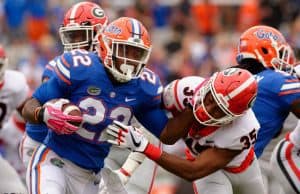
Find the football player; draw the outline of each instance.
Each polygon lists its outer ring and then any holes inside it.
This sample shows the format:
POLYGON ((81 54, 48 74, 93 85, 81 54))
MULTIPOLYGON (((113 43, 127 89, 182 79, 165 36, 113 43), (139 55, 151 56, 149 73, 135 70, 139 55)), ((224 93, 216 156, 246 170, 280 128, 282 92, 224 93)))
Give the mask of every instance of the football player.
MULTIPOLYGON (((0 45, 0 110, 0 121, 1 133, 1 137, 4 138, 4 141, 11 141, 15 143, 17 142, 17 139, 5 139, 13 128, 17 128, 14 122, 10 123, 9 120, 12 116, 16 117, 21 118, 21 108, 26 98, 29 93, 29 87, 27 84, 25 76, 21 73, 16 71, 7 69, 8 65, 8 60, 6 56, 4 48, 0 45)), ((18 174, 14 168, 0 155, 0 176, 3 177, 0 183, 0 193, 27 193, 26 189, 21 180, 18 174)), ((20 124, 21 120, 19 118, 20 124)))
POLYGON ((269 144, 272 139, 280 134, 284 122, 290 112, 299 118, 300 114, 300 87, 299 80, 295 77, 290 75, 292 69, 291 66, 295 61, 294 55, 290 47, 281 33, 273 27, 265 26, 254 26, 243 32, 240 38, 237 57, 238 67, 248 70, 255 75, 258 82, 258 92, 256 100, 253 106, 253 110, 261 126, 255 145, 255 153, 260 159, 259 161, 261 166, 265 184, 269 190, 268 193, 278 193, 281 185, 273 184, 274 177, 272 175, 269 163, 270 156, 273 148, 268 148, 269 151, 264 152, 265 147, 269 144))
POLYGON ((281 193, 285 193, 294 194, 300 193, 300 182, 299 178, 300 174, 299 167, 300 162, 299 158, 300 152, 300 122, 298 121, 296 128, 291 132, 286 134, 286 137, 281 140, 277 145, 274 150, 271 157, 270 162, 272 171, 271 172, 275 180, 281 184, 282 189, 281 193))
POLYGON ((45 123, 51 130, 44 142, 35 152, 29 166, 27 179, 28 187, 31 193, 97 193, 99 185, 99 177, 95 176, 100 171, 104 164, 104 160, 108 153, 111 145, 101 140, 100 135, 107 126, 115 119, 127 124, 131 124, 133 116, 142 124, 154 134, 159 137, 168 120, 164 111, 160 109, 162 88, 160 81, 157 75, 145 68, 151 52, 151 44, 149 35, 143 24, 134 18, 122 17, 110 23, 98 38, 99 44, 98 53, 90 52, 80 49, 65 53, 56 59, 55 74, 49 80, 41 85, 34 93, 32 98, 25 105, 23 109, 23 116, 31 123, 45 123), (63 114, 62 110, 50 105, 42 106, 45 102, 57 98, 66 98, 81 109, 82 117, 63 114), (79 127, 70 123, 82 121, 79 127))
MULTIPOLYGON (((103 10, 100 6, 94 3, 90 2, 80 2, 73 5, 66 13, 64 17, 63 24, 59 29, 60 38, 63 45, 65 51, 68 51, 81 48, 90 51, 95 51, 95 47, 97 42, 97 36, 106 25, 107 25, 108 19, 103 10)), ((29 161, 35 148, 39 146, 43 141, 47 135, 48 129, 45 124, 38 124, 26 123, 26 132, 23 137, 22 141, 20 145, 19 152, 21 158, 26 167, 27 167, 29 161)), ((56 58, 47 64, 42 76, 42 82, 46 81, 53 76, 54 71, 56 64, 56 58)))
POLYGON ((250 108, 255 98, 257 90, 257 84, 252 74, 245 70, 234 68, 215 73, 212 77, 206 80, 199 78, 188 77, 173 82, 166 91, 170 94, 164 94, 164 100, 173 108, 182 113, 172 119, 179 121, 173 128, 165 128, 160 137, 162 142, 168 144, 172 144, 181 138, 184 138, 190 152, 188 160, 167 153, 150 143, 146 137, 135 127, 125 125, 117 121, 108 126, 107 133, 114 138, 107 141, 123 148, 128 148, 134 151, 143 153, 149 158, 154 161, 167 170, 181 177, 197 184, 195 188, 195 193, 216 193, 231 194, 236 192, 245 194, 260 193, 265 194, 262 177, 254 151, 252 147, 256 138, 256 133, 259 128, 259 124, 250 108), (187 82, 201 82, 194 88, 185 87, 187 82), (189 100, 192 97, 185 94, 194 91, 195 95, 189 100))

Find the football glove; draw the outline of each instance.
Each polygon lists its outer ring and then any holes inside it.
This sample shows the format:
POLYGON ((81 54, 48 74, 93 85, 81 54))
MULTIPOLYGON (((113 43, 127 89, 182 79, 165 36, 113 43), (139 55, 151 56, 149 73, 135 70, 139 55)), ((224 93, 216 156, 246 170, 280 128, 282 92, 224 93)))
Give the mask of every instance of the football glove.
POLYGON ((47 104, 40 108, 40 109, 38 114, 40 119, 38 120, 41 120, 52 130, 56 133, 61 135, 64 134, 71 134, 75 132, 79 129, 79 127, 72 124, 69 122, 77 122, 77 123, 82 121, 82 116, 73 116, 64 114, 59 108, 55 107, 55 105, 51 104, 47 104))
POLYGON ((108 126, 106 130, 107 134, 111 135, 115 139, 108 139, 107 141, 112 144, 116 145, 120 147, 127 148, 133 151, 141 152, 143 153, 149 143, 149 142, 140 131, 136 128, 132 126, 129 126, 125 125, 120 122, 115 120, 112 124, 108 126))

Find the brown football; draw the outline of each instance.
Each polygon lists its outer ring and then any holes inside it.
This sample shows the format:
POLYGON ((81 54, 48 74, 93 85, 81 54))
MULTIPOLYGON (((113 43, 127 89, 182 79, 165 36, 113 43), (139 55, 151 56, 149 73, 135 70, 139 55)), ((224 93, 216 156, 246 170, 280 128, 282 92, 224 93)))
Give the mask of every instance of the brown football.
MULTIPOLYGON (((75 116, 82 116, 82 112, 81 112, 79 107, 71 103, 66 103, 68 104, 64 104, 62 107, 62 110, 64 114, 75 116)), ((69 122, 72 124, 78 126, 82 123, 80 122, 69 122)))

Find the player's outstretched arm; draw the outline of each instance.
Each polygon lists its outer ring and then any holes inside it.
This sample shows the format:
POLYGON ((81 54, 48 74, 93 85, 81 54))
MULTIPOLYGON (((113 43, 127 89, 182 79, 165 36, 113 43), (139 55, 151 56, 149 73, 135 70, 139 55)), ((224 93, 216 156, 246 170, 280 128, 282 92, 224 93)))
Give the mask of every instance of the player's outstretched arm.
POLYGON ((170 172, 175 174, 187 180, 192 181, 201 178, 210 174, 216 171, 225 167, 233 158, 239 154, 243 150, 234 150, 215 148, 209 148, 205 150, 192 161, 187 160, 171 154, 164 152, 159 148, 152 144, 140 133, 138 129, 131 126, 127 126, 120 123, 115 120, 113 124, 108 126, 107 133, 115 138, 107 141, 122 148, 128 148, 134 151, 143 153, 150 159, 156 162, 162 167, 170 172))

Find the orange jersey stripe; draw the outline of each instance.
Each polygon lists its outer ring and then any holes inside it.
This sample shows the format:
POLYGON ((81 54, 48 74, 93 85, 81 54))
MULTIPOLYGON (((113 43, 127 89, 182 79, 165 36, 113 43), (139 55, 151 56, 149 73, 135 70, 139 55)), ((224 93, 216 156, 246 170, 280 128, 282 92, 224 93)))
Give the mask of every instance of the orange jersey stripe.
POLYGON ((66 83, 66 84, 71 85, 71 82, 63 76, 61 72, 55 67, 55 71, 59 78, 66 83))
POLYGON ((296 90, 292 90, 284 91, 279 93, 279 96, 288 95, 288 94, 299 93, 300 91, 300 89, 294 89, 296 90))

